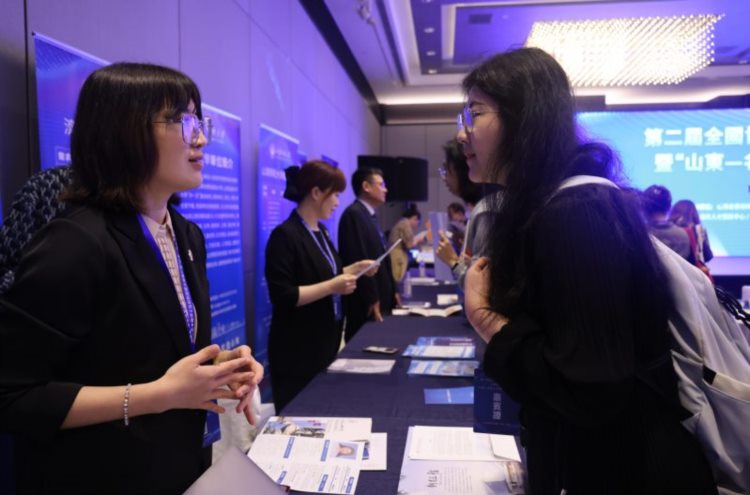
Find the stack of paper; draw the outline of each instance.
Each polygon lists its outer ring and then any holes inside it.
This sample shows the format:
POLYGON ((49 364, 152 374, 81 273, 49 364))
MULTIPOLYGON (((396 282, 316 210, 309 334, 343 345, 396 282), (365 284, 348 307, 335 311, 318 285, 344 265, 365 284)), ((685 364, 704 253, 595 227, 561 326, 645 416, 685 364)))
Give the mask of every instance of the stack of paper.
POLYGON ((454 361, 413 360, 407 373, 413 375, 453 376, 462 377, 473 377, 475 369, 479 367, 479 362, 475 360, 454 361))
POLYGON ((395 364, 395 360, 369 359, 353 359, 339 358, 329 365, 328 372, 335 373, 375 374, 389 374, 395 364))
POLYGON ((475 357, 475 346, 473 345, 455 346, 444 346, 422 345, 408 345, 402 356, 409 356, 413 357, 466 359, 475 357))
POLYGON ((523 493, 522 469, 520 462, 520 455, 513 437, 499 438, 494 445, 489 435, 472 432, 471 428, 462 428, 414 426, 409 428, 398 489, 399 494, 405 495, 449 493, 453 495, 494 494, 512 494, 523 493))
POLYGON ((387 433, 371 433, 372 420, 368 418, 324 418, 275 416, 270 418, 254 441, 247 456, 278 484, 288 486, 293 490, 308 492, 322 492, 336 494, 350 494, 355 492, 360 470, 386 470, 387 433))

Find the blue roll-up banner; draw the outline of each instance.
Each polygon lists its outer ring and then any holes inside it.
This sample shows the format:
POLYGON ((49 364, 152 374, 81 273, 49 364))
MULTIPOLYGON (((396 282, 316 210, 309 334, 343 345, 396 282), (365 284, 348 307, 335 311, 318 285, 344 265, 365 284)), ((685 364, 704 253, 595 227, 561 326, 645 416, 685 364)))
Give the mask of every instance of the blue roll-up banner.
POLYGON ((70 137, 73 127, 75 113, 79 92, 86 78, 94 71, 109 64, 108 62, 39 34, 35 33, 34 38, 36 69, 37 102, 39 126, 39 147, 41 168, 46 169, 70 164, 70 137))
POLYGON ((212 319, 212 341, 225 349, 230 349, 246 342, 246 324, 244 302, 244 288, 241 234, 240 180, 240 118, 204 103, 202 107, 203 116, 213 119, 214 131, 212 142, 203 149, 204 157, 203 183, 200 188, 180 193, 182 201, 179 210, 186 217, 200 226, 205 236, 212 319))
MULTIPOLYGON (((204 182, 200 188, 182 194, 181 213, 201 227, 206 238, 207 258, 207 272, 209 281, 212 315, 212 340, 227 349, 246 342, 243 273, 241 258, 240 215, 240 118, 211 106, 203 104, 203 114, 214 118, 215 133, 213 142, 204 148, 204 182)), ((72 131, 78 95, 85 80, 94 70, 106 66, 108 62, 39 34, 35 33, 34 37, 41 166, 45 169, 70 163, 70 135, 72 131)))
POLYGON ((273 229, 287 218, 295 206, 294 203, 283 198, 286 182, 284 169, 289 166, 299 164, 300 157, 297 140, 281 132, 261 124, 260 129, 258 154, 256 242, 255 331, 254 352, 256 356, 266 367, 266 377, 261 388, 262 399, 267 402, 271 397, 268 363, 268 342, 272 313, 272 307, 265 277, 265 247, 273 229))

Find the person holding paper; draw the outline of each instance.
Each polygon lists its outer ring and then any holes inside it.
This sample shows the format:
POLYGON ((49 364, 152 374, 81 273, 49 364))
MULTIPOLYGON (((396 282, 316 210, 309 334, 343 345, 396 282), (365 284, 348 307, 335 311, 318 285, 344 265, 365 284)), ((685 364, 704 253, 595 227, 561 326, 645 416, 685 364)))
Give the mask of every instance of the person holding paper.
POLYGON ((474 69, 462 82, 468 100, 459 117, 458 139, 462 141, 471 172, 505 186, 504 198, 489 237, 490 257, 481 258, 470 267, 465 278, 465 309, 470 323, 487 343, 482 369, 521 405, 522 441, 526 447, 531 494, 639 494, 647 493, 716 494, 710 468, 696 439, 680 424, 685 414, 679 403, 676 376, 671 362, 668 317, 673 299, 635 198, 602 178, 623 182, 619 164, 609 147, 579 139, 571 89, 565 72, 554 58, 538 48, 523 48, 496 55, 474 69), (566 179, 582 175, 600 182, 559 189, 566 179))
POLYGON ((414 230, 419 224, 421 217, 419 210, 413 206, 404 211, 401 219, 394 225, 389 234, 389 242, 391 245, 401 239, 401 244, 391 251, 390 256, 391 265, 394 279, 397 283, 401 281, 408 269, 409 259, 409 250, 413 248, 425 238, 426 230, 416 235, 415 236, 414 230))
POLYGON ((297 395, 317 373, 324 370, 334 360, 340 345, 344 320, 342 296, 353 292, 358 284, 357 274, 365 270, 365 275, 373 276, 378 269, 370 259, 359 260, 344 267, 325 226, 320 221, 330 218, 339 201, 338 196, 345 189, 346 181, 341 171, 325 162, 315 160, 306 162, 302 167, 290 167, 286 169, 287 184, 284 197, 297 203, 289 218, 273 230, 267 243, 265 273, 273 309, 269 338, 269 360, 273 398, 277 413, 297 395))
POLYGON ((220 398, 237 400, 236 410, 252 422, 251 397, 263 375, 263 367, 253 359, 247 346, 224 352, 211 343, 211 318, 204 237, 199 227, 182 216, 174 207, 177 193, 201 186, 203 175, 203 148, 211 138, 211 121, 202 118, 200 92, 193 81, 177 70, 148 64, 117 63, 92 72, 80 91, 71 138, 72 181, 63 196, 71 207, 41 229, 30 242, 19 265, 14 284, 0 300, 0 430, 15 432, 17 487, 19 493, 183 493, 211 464, 211 425, 205 411, 225 412, 215 401, 220 398))
MULTIPOLYGON (((339 222, 339 241, 341 256, 345 263, 353 263, 360 259, 378 259, 387 249, 385 238, 378 223, 375 210, 385 203, 387 190, 381 170, 372 168, 359 168, 351 177, 352 187, 357 198, 343 213, 339 222)), ((348 342, 367 320, 382 321, 384 315, 389 315, 397 300, 396 282, 393 278, 390 260, 386 257, 381 263, 380 269, 374 278, 360 280, 356 290, 344 299, 346 316, 345 340, 348 342)))

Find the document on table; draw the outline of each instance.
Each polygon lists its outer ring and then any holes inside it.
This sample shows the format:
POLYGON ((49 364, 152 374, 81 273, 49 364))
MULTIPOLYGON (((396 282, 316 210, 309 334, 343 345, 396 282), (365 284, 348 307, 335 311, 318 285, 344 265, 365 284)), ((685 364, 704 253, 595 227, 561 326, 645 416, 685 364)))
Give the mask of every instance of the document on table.
POLYGON ((357 279, 373 268, 381 263, 390 252, 403 241, 400 237, 399 239, 394 242, 384 253, 373 262, 359 272, 354 275, 357 279))
POLYGON ((473 345, 455 346, 414 345, 408 345, 402 356, 433 358, 442 358, 465 359, 475 357, 475 346, 473 345))
POLYGON ((363 461, 361 467, 361 471, 385 471, 387 468, 387 433, 380 433, 375 432, 371 433, 369 442, 365 442, 365 448, 363 456, 363 461))
POLYGON ((293 490, 306 492, 338 494, 351 494, 355 491, 361 467, 364 448, 364 442, 352 442, 340 440, 261 434, 255 439, 247 456, 278 484, 289 486, 293 490))
POLYGON ((424 336, 417 339, 416 345, 448 346, 458 346, 473 345, 475 340, 471 337, 465 336, 424 336))
POLYGON ((455 460, 478 461, 493 461, 500 460, 520 462, 520 454, 516 446, 514 437, 505 435, 497 435, 497 437, 505 437, 497 442, 498 456, 493 450, 489 434, 475 433, 471 427, 449 427, 415 426, 413 431, 409 457, 416 460, 455 460))
POLYGON ((453 360, 448 361, 432 360, 418 360, 414 359, 411 363, 407 373, 411 375, 451 376, 460 377, 473 377, 475 369, 479 367, 479 362, 475 360, 465 360, 461 361, 453 360))
POLYGON ((414 439, 414 430, 419 427, 409 427, 398 488, 399 495, 436 495, 440 494, 463 495, 483 494, 487 495, 523 493, 523 471, 520 463, 497 460, 480 461, 474 460, 417 460, 410 457, 414 439))
POLYGON ((430 405, 457 405, 462 404, 466 405, 474 403, 474 387, 457 387, 453 388, 442 388, 424 389, 425 404, 430 405))
POLYGON ((261 431, 261 435, 282 435, 315 438, 339 439, 365 441, 370 438, 372 423, 372 418, 323 417, 305 417, 273 416, 267 420, 261 431))
POLYGON ((335 373, 375 374, 389 374, 395 364, 395 360, 372 359, 358 359, 338 358, 327 367, 328 372, 335 373))

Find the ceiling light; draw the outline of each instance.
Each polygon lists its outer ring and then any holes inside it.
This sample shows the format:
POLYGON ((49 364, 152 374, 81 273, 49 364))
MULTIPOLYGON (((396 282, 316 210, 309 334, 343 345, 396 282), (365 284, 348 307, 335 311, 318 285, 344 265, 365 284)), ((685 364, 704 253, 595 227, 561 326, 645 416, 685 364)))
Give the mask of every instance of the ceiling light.
POLYGON ((424 27, 424 32, 428 34, 430 34, 434 32, 434 28, 432 27, 426 27, 425 29, 424 27))
POLYGON ((429 56, 435 56, 436 54, 437 53, 433 50, 430 50, 426 52, 426 55, 429 56))
POLYGON ((438 71, 435 69, 429 69, 428 72, 428 74, 437 74, 438 71))
POLYGON ((713 33, 715 25, 724 15, 694 15, 690 16, 622 18, 599 20, 535 22, 525 45, 538 47, 550 53, 565 69, 573 87, 592 87, 677 84, 714 62, 714 50, 713 33))

